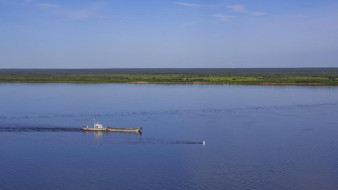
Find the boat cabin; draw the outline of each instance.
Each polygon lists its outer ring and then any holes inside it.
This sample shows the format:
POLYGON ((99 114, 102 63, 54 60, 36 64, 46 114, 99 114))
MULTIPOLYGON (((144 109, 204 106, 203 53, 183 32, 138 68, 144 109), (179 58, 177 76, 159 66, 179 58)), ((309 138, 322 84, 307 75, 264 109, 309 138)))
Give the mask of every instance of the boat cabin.
POLYGON ((100 123, 95 123, 94 126, 94 128, 98 129, 102 129, 103 127, 104 126, 100 123))

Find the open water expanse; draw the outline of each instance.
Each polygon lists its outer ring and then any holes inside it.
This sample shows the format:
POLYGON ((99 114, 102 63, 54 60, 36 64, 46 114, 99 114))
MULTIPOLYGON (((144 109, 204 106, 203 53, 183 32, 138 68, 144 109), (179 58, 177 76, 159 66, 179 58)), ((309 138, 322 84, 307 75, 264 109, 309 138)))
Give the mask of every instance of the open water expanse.
POLYGON ((289 86, 184 85, 124 84, 10 84, 2 83, 0 87, 0 190, 23 189, 173 189, 315 189, 338 190, 338 87, 289 86), (123 127, 143 126, 143 134, 81 132, 80 128, 84 125, 93 125, 93 118, 108 126, 123 127), (207 141, 205 147, 201 144, 203 140, 207 141))

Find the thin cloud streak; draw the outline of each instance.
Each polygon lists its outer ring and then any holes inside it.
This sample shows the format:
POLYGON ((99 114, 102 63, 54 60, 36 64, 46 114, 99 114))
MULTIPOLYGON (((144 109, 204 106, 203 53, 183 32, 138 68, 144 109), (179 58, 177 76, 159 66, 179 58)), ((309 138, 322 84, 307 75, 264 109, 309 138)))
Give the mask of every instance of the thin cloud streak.
POLYGON ((223 21, 225 21, 231 18, 234 18, 236 16, 231 16, 223 14, 214 14, 209 16, 217 18, 223 21))
POLYGON ((199 4, 190 3, 182 2, 175 2, 175 4, 188 7, 208 7, 213 8, 222 7, 218 5, 213 5, 199 4))
POLYGON ((266 15, 266 13, 262 12, 256 12, 248 11, 246 10, 244 5, 234 4, 236 5, 229 5, 225 7, 227 8, 234 12, 238 13, 249 14, 255 16, 259 16, 266 15))
MULTIPOLYGON (((263 12, 251 11, 246 10, 245 6, 243 5, 238 4, 222 6, 220 5, 212 5, 202 4, 198 4, 183 2, 174 2, 175 4, 188 7, 204 7, 215 8, 219 8, 224 7, 231 10, 233 12, 237 13, 248 14, 254 16, 260 16, 265 15, 267 14, 263 12)), ((217 15, 221 15, 219 14, 214 14, 217 15)))
POLYGON ((256 16, 262 16, 267 14, 264 12, 250 12, 251 15, 256 16))
MULTIPOLYGON (((60 11, 59 14, 69 19, 77 20, 90 18, 92 17, 96 17, 98 13, 98 11, 102 8, 102 4, 94 4, 89 7, 81 9, 75 10, 68 10, 60 11)), ((97 17, 101 17, 103 16, 99 16, 97 17)))
POLYGON ((175 2, 175 4, 176 4, 189 7, 202 7, 202 5, 198 4, 189 3, 183 2, 175 2))
POLYGON ((41 3, 37 3, 36 5, 40 7, 55 8, 59 8, 60 6, 56 4, 41 3))
POLYGON ((68 11, 63 14, 68 18, 77 20, 78 19, 83 19, 95 16, 96 14, 94 12, 86 10, 77 10, 73 11, 68 11))
POLYGON ((242 13, 246 13, 249 11, 246 11, 243 5, 229 5, 225 7, 233 11, 234 12, 242 13))
POLYGON ((64 17, 69 19, 76 20, 84 19, 94 17, 102 18, 106 18, 105 16, 101 15, 99 15, 99 10, 103 8, 102 3, 97 3, 93 4, 88 7, 85 7, 80 9, 68 10, 61 6, 57 4, 49 3, 38 3, 37 1, 33 0, 22 0, 18 1, 14 0, 0 0, 0 4, 1 3, 12 5, 22 5, 20 6, 28 5, 30 4, 34 6, 46 8, 50 8, 52 10, 48 11, 52 14, 56 14, 64 17))

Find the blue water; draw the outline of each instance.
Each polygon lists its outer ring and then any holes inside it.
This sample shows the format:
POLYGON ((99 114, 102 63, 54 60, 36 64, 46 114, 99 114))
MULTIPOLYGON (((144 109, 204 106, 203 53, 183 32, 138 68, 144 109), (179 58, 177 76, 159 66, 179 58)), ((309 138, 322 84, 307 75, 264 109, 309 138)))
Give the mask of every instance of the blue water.
POLYGON ((307 189, 338 189, 338 87, 284 86, 206 85, 99 84, 98 84, 0 84, 0 190, 15 189, 307 189), (78 130, 84 125, 92 125, 94 118, 107 126, 120 127, 143 127, 143 134, 107 133, 91 133, 78 130), (207 145, 200 144, 204 139, 207 145))

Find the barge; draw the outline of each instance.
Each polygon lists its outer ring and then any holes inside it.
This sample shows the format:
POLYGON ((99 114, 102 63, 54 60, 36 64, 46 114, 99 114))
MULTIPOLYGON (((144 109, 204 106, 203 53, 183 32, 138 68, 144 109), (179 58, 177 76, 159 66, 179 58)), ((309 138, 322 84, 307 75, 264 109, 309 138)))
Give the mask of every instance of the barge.
POLYGON ((85 131, 94 131, 111 132, 118 132, 135 133, 141 133, 142 127, 132 128, 119 128, 107 127, 103 127, 103 125, 102 124, 98 122, 94 122, 94 126, 92 127, 88 126, 88 125, 83 127, 82 130, 85 131))

